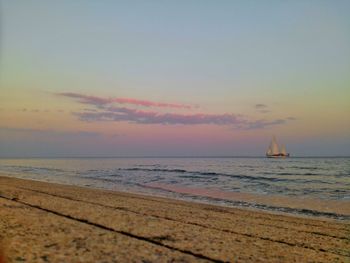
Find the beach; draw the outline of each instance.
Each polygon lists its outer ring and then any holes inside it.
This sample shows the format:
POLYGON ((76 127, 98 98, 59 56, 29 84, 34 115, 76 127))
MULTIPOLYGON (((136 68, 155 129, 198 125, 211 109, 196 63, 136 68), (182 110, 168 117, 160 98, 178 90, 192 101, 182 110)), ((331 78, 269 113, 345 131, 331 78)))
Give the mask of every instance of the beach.
POLYGON ((350 226, 348 221, 290 216, 247 209, 224 207, 135 194, 20 179, 0 176, 0 236, 5 262, 181 262, 198 262, 202 261, 217 262, 350 262, 350 226))

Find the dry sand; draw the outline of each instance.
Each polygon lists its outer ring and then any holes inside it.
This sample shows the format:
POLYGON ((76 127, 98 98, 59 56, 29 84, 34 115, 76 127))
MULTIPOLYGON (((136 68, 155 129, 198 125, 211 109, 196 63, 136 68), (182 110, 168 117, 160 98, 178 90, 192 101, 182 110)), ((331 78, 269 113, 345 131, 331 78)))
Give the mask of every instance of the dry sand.
POLYGON ((304 218, 239 209, 221 207, 147 196, 48 183, 4 177, 0 177, 0 241, 3 247, 5 262, 199 262, 203 261, 216 262, 350 262, 350 222, 304 218))

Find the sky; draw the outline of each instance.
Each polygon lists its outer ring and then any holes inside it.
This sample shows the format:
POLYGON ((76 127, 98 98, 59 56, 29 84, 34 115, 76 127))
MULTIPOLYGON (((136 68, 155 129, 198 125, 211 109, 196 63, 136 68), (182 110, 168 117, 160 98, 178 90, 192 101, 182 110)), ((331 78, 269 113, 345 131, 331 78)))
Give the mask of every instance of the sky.
POLYGON ((0 157, 139 156, 263 156, 274 134, 293 156, 350 156, 350 1, 250 1, 208 1, 204 0, 154 1, 88 1, 0 0, 0 157))

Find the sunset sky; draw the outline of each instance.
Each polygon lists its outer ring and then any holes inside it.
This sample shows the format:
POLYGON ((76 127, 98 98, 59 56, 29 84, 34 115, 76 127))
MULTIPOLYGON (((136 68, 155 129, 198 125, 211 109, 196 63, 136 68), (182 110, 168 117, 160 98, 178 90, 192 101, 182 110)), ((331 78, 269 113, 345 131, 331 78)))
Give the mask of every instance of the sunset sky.
POLYGON ((286 145, 288 151, 295 156, 350 155, 350 1, 196 1, 190 0, 168 1, 31 1, 1 0, 0 50, 0 157, 63 156, 263 156, 273 134, 286 145))

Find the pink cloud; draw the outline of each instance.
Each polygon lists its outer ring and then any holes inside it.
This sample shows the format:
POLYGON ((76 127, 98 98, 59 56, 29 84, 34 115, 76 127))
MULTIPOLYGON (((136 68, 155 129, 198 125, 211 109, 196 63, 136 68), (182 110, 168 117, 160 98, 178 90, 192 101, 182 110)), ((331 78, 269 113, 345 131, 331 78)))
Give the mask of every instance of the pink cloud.
POLYGON ((174 108, 178 108, 191 109, 192 107, 192 106, 184 104, 167 103, 155 102, 145 100, 141 100, 129 98, 117 98, 112 100, 115 102, 122 104, 128 104, 139 105, 147 107, 155 107, 174 108))
POLYGON ((80 103, 91 104, 98 106, 115 103, 122 104, 127 104, 148 107, 173 108, 180 109, 189 109, 193 108, 193 106, 185 104, 169 103, 159 102, 155 102, 146 100, 142 100, 130 98, 105 98, 94 96, 90 96, 77 93, 74 93, 66 92, 64 93, 58 93, 57 95, 73 98, 77 99, 80 103))

